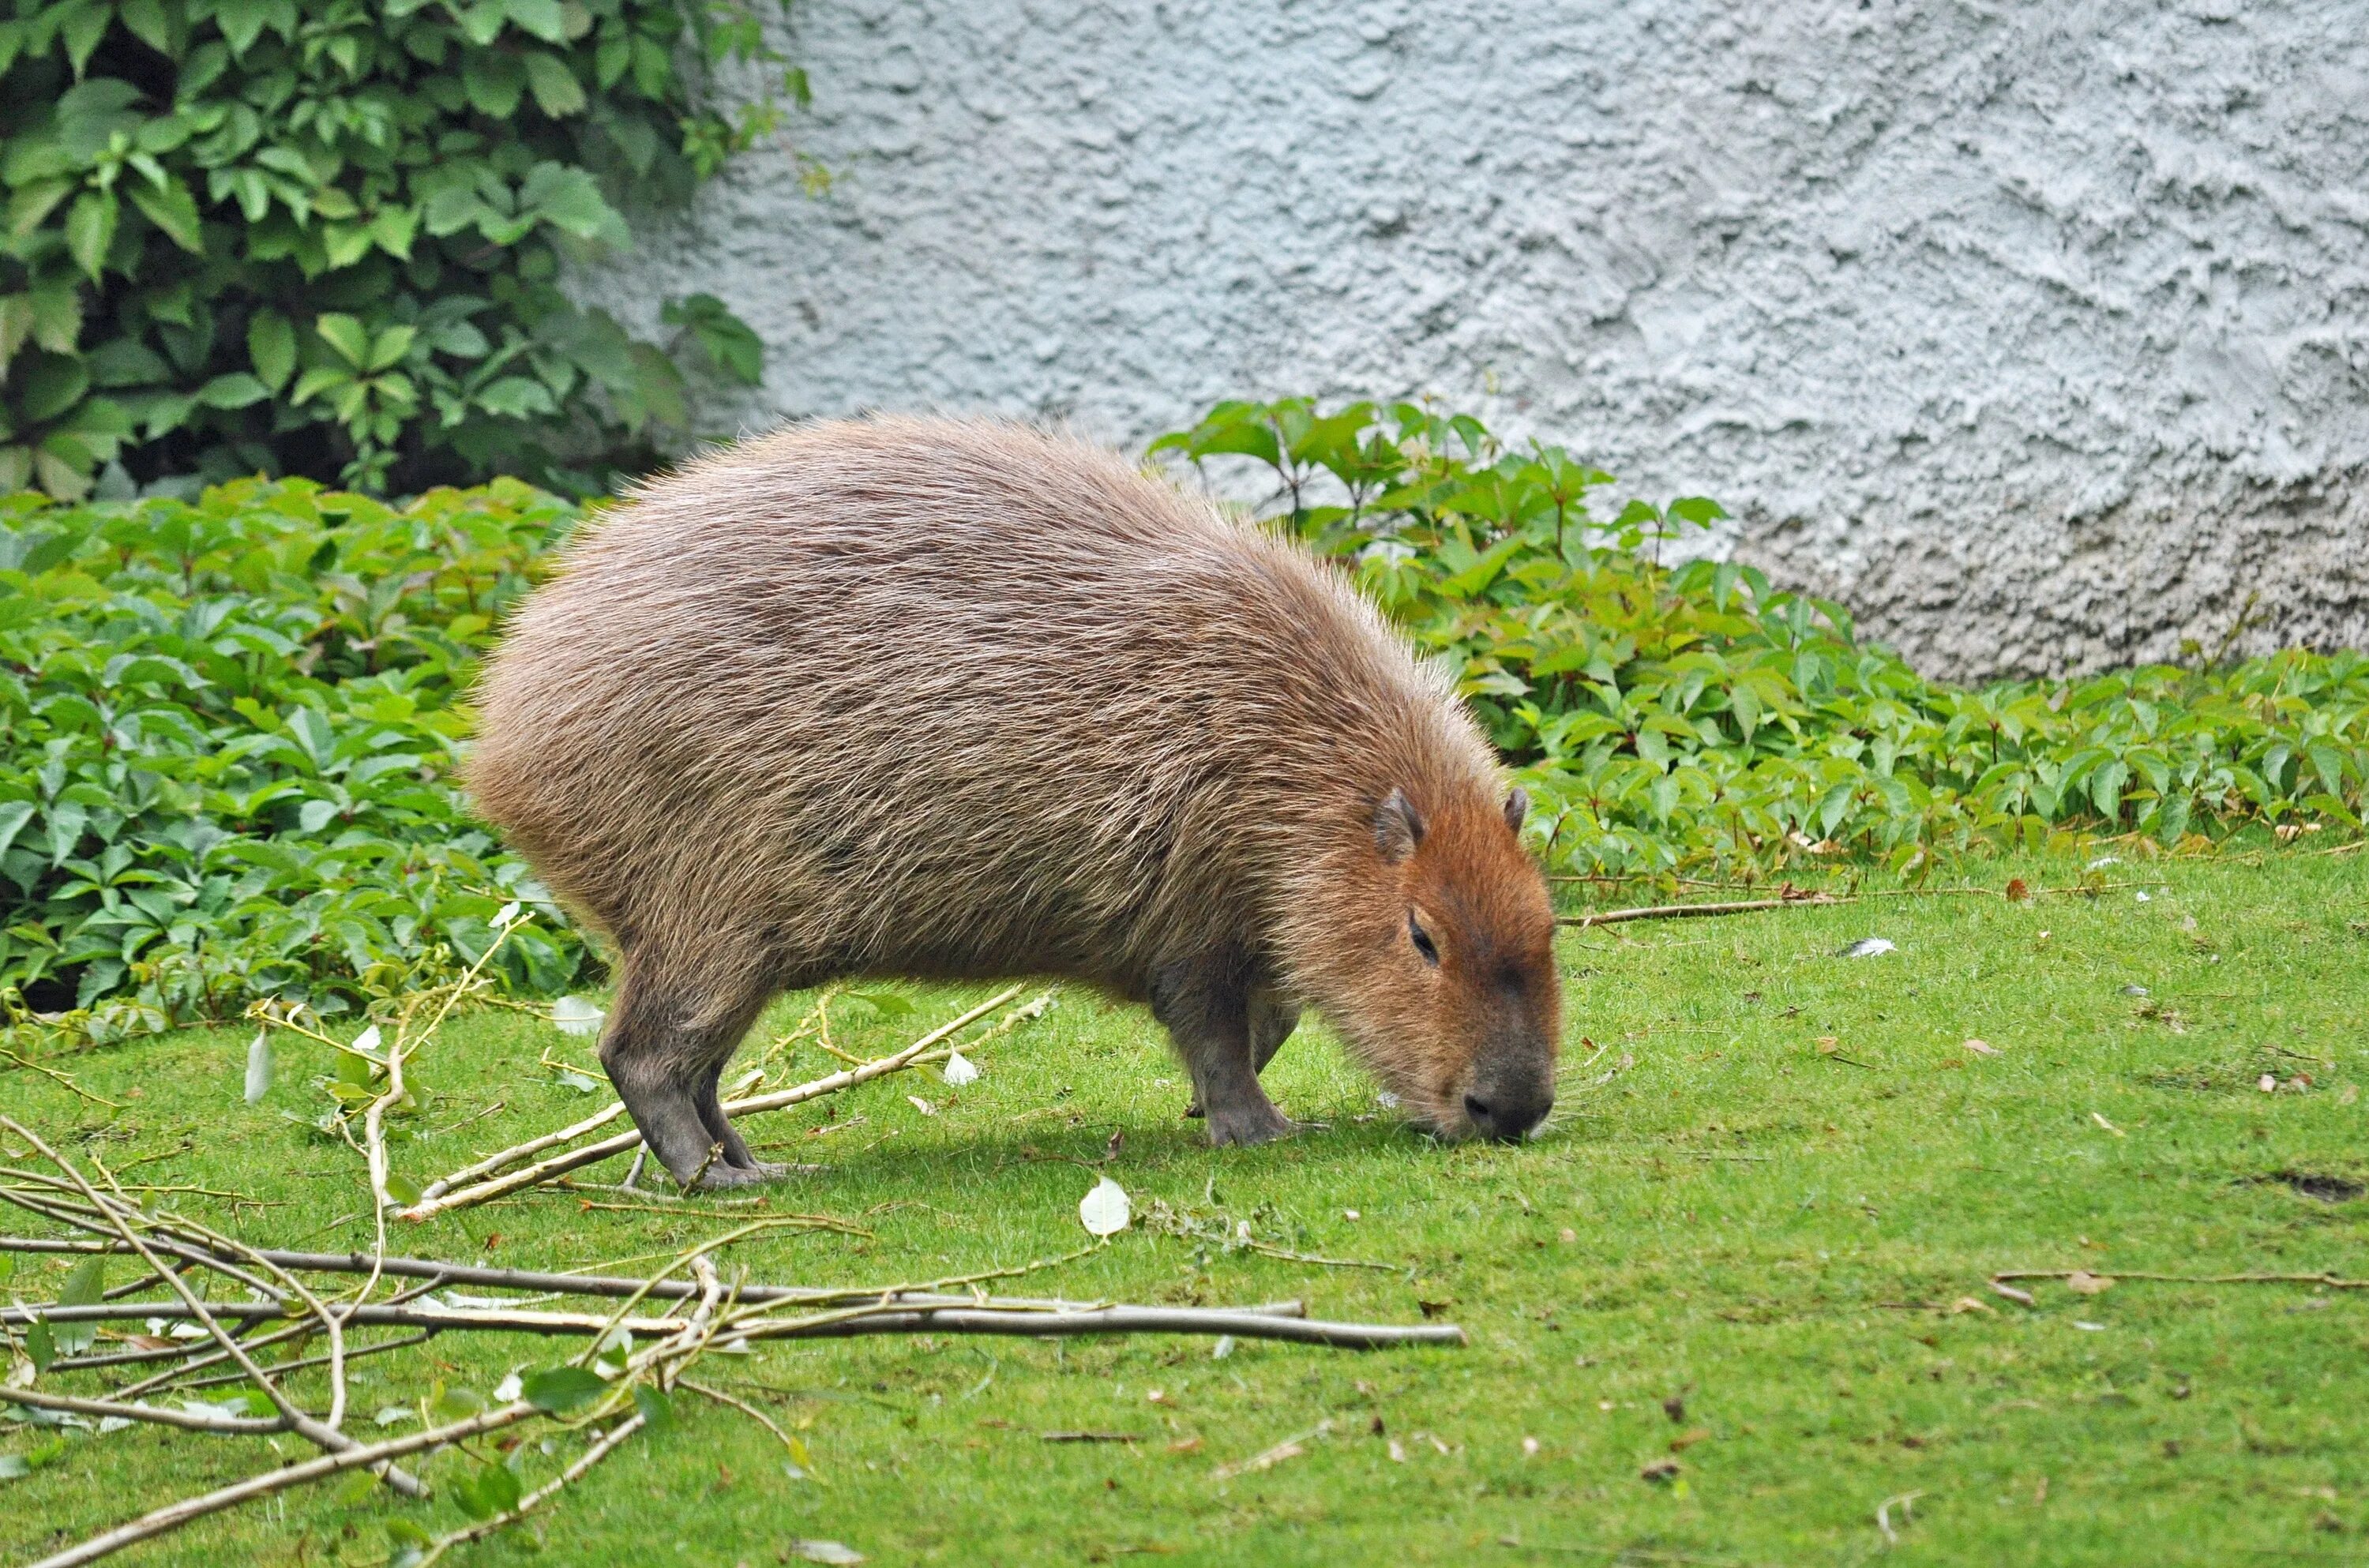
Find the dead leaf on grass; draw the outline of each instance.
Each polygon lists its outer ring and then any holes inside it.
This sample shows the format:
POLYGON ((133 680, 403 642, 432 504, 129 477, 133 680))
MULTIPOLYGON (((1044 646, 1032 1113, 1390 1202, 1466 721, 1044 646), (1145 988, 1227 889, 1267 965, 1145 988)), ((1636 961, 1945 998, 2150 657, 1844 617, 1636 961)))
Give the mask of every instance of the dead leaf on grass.
POLYGON ((1970 1054, 1980 1057, 1997 1057, 2000 1053, 1997 1048, 1979 1038, 1970 1037, 1963 1042, 1963 1048, 1970 1054))
POLYGON ((1996 1315, 1996 1310, 1976 1299, 1970 1296, 1961 1296, 1949 1308, 1949 1315, 1961 1315, 1964 1313, 1977 1311, 1996 1315))
POLYGON ((1225 1481, 1242 1474, 1263 1471, 1287 1460, 1305 1455, 1307 1443, 1322 1437, 1329 1432, 1331 1425, 1327 1420, 1306 1432, 1286 1439, 1253 1456, 1219 1466, 1212 1473, 1215 1480, 1225 1481))
POLYGON ((1668 1446, 1671 1453, 1678 1453, 1698 1443, 1711 1439, 1712 1434, 1708 1428, 1695 1427, 1672 1439, 1668 1446))
POLYGON ((1661 1458, 1651 1461, 1642 1467, 1639 1472, 1640 1479, 1653 1483, 1665 1483, 1674 1481, 1682 1471, 1683 1466, 1675 1458, 1661 1458))
POLYGON ((2035 1298, 2029 1292, 1997 1280, 1991 1280, 1988 1287, 1995 1294, 2027 1307, 2036 1306, 2035 1298))
POLYGON ((2094 1296, 2101 1294, 2112 1288, 2115 1282, 2112 1277, 2077 1270, 2067 1276, 2065 1282, 2068 1289, 2081 1296, 2094 1296))

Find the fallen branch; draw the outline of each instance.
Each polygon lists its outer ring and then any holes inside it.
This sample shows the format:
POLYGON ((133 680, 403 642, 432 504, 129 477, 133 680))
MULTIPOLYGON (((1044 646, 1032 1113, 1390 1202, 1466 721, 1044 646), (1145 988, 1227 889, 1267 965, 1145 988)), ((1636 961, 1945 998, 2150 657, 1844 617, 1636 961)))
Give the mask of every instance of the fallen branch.
POLYGON ((2345 1290, 2369 1289, 2369 1279, 2345 1278, 2332 1272, 2314 1273, 2251 1273, 2203 1276, 2113 1270, 2110 1274, 2090 1270, 2012 1270, 1995 1273, 1989 1276, 1993 1283, 2030 1279, 2066 1279, 2081 1273, 2115 1281, 2135 1281, 2216 1285, 2267 1284, 2307 1284, 2345 1290))
POLYGON ((1805 906, 1831 906, 1850 903, 1852 899, 1820 892, 1762 899, 1649 906, 1600 911, 1587 915, 1558 917, 1558 924, 1582 929, 1600 925, 1643 920, 1713 917, 1805 906))

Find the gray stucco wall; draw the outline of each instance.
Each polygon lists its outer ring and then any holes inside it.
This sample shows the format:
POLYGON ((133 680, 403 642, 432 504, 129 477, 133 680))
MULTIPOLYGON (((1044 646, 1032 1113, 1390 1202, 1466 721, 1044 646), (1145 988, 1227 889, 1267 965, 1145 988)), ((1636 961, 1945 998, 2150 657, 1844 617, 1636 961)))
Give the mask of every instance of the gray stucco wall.
POLYGON ((2270 619, 2248 642, 2369 643, 2369 0, 1939 4, 1342 0, 804 0, 787 37, 817 86, 797 142, 837 177, 824 197, 802 195, 786 155, 753 155, 593 287, 625 315, 648 323, 659 296, 704 288, 730 301, 768 341, 771 385, 719 416, 727 425, 879 406, 1048 414, 1113 441, 1135 441, 1227 395, 1427 393, 1582 451, 1642 494, 1712 493, 1738 514, 1721 547, 1855 605, 1868 626, 1938 673, 2052 670, 2176 654, 2182 636, 2217 643, 2253 592, 2270 619))

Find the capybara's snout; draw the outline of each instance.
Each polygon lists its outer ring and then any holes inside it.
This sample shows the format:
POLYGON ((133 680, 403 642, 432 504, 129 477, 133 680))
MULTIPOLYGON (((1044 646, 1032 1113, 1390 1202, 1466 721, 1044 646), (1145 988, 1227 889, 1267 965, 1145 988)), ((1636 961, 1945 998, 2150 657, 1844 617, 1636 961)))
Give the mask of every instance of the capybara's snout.
POLYGON ((1467 1134, 1500 1141, 1519 1141, 1544 1122, 1555 1102, 1553 1054, 1542 1044, 1506 1042, 1484 1052, 1461 1096, 1460 1109, 1468 1126, 1467 1134))

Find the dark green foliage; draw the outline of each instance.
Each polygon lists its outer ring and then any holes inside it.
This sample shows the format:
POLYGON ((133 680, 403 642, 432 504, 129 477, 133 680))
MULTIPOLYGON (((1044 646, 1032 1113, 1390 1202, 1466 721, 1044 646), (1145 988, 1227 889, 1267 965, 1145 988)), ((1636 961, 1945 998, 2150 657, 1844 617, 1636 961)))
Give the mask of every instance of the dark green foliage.
POLYGON ((1421 645, 1453 660, 1471 703, 1531 788, 1554 865, 1581 873, 1729 864, 1774 870, 1801 856, 1875 855, 1903 872, 1931 864, 1935 853, 1979 844, 2040 846, 2064 830, 2141 833, 2169 848, 2250 823, 2358 827, 2369 762, 2369 658, 2296 650, 2225 669, 2146 668, 2077 681, 2007 682, 1972 691, 1923 679, 1891 651, 1860 642, 1840 605, 1776 589, 1757 569, 1726 561, 1661 565, 1677 537, 1725 515, 1712 501, 1687 497, 1659 508, 1635 499, 1604 518, 1585 504, 1611 477, 1552 446, 1509 452, 1475 419, 1408 405, 1354 404, 1330 415, 1298 399, 1219 405, 1198 425, 1153 444, 1197 461, 1237 455, 1268 465, 1279 480, 1273 523, 1345 562, 1421 645))
MULTIPOLYGON (((120 456, 134 479, 289 473, 404 493, 504 472, 589 493, 620 466, 647 465, 654 426, 688 427, 686 383, 665 349, 630 337, 605 311, 578 309, 555 285, 563 262, 627 240, 620 207, 676 203, 730 155, 772 131, 805 84, 765 42, 755 0, 17 0, 0 24, 0 176, 10 203, 0 255, 0 492, 35 484, 57 498, 81 498, 102 465, 120 456), (705 102, 710 74, 727 63, 750 67, 758 95, 728 119, 705 102)), ((761 346, 719 301, 702 294, 668 307, 668 321, 725 376, 756 382, 761 346)))
MULTIPOLYGON (((465 717, 456 705, 502 607, 526 587, 540 553, 576 521, 573 509, 512 480, 473 492, 436 491, 399 509, 307 483, 246 480, 208 493, 200 501, 46 507, 29 495, 0 505, 0 1004, 52 1013, 117 1000, 75 1027, 95 1036, 236 1013, 258 995, 306 1001, 326 1013, 448 971, 483 952, 504 903, 540 899, 523 867, 468 818, 452 774, 465 717)), ((495 962, 514 987, 551 991, 576 977, 580 949, 556 916, 514 932, 495 962)))

